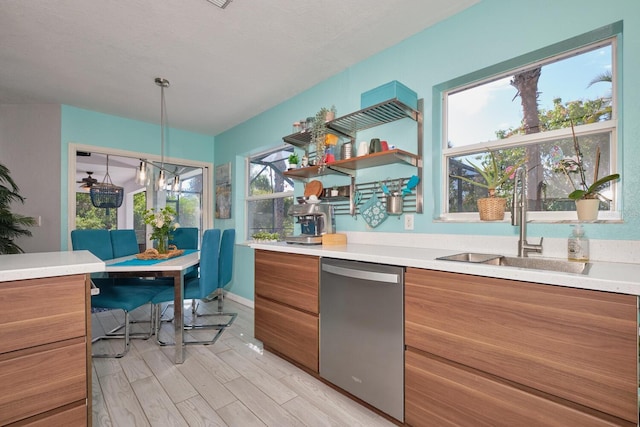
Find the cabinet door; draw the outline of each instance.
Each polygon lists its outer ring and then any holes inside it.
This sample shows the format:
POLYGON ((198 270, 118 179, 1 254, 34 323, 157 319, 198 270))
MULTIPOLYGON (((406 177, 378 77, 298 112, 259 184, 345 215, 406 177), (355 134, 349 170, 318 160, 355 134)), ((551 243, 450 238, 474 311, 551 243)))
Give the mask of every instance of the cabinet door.
POLYGON ((317 373, 318 369, 318 344, 319 340, 318 331, 318 317, 266 299, 256 296, 254 316, 255 320, 255 337, 267 346, 317 373))
POLYGON ((564 427, 568 426, 597 427, 626 425, 630 426, 635 424, 610 419, 606 420, 578 411, 573 408, 514 387, 508 383, 469 368, 454 365, 436 357, 407 350, 405 354, 405 420, 407 424, 415 427, 424 426, 483 426, 490 427, 535 426, 564 427))
MULTIPOLYGON (((73 402, 81 401, 84 406, 87 397, 86 366, 86 341, 79 338, 73 340, 40 347, 38 352, 24 351, 0 357, 0 426, 51 410, 73 402)), ((86 415, 86 406, 83 407, 86 415)))
POLYGON ((405 296, 405 344, 456 362, 615 416, 636 423, 638 417, 637 394, 637 312, 635 296, 450 273, 409 268, 406 273, 405 296))
POLYGON ((319 311, 318 296, 319 284, 319 257, 303 255, 260 250, 255 251, 255 294, 318 315, 319 311))
POLYGON ((85 288, 85 275, 80 275, 71 276, 53 277, 0 283, 0 301, 3 301, 0 317, 0 353, 8 352, 86 335, 85 288))

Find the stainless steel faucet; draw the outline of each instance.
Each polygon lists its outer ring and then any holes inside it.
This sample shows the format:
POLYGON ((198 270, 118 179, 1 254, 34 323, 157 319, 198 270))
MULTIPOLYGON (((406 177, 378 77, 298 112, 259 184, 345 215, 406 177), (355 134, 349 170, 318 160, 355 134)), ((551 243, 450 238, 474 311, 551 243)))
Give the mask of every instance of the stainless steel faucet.
POLYGON ((543 239, 541 236, 539 244, 530 244, 527 242, 526 231, 527 194, 527 172, 525 167, 521 167, 516 170, 511 211, 511 223, 515 226, 519 226, 518 257, 527 257, 529 253, 542 253, 542 245, 543 239))

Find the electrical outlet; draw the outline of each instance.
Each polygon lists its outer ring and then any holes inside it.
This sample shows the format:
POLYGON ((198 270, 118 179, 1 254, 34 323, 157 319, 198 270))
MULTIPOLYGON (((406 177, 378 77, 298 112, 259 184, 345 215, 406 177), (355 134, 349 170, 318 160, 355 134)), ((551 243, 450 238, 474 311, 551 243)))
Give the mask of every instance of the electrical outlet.
POLYGON ((407 230, 413 230, 414 228, 414 215, 412 214, 406 214, 404 217, 404 229, 407 230))

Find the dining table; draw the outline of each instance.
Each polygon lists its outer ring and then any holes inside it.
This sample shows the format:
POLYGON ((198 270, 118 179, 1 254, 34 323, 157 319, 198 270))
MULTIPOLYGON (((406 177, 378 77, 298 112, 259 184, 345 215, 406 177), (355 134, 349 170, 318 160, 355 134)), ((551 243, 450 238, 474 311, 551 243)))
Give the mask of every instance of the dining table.
POLYGON ((105 261, 105 271, 111 276, 121 275, 132 277, 173 277, 174 295, 174 316, 175 346, 174 363, 181 364, 184 360, 184 320, 183 316, 184 282, 185 273, 199 266, 200 260, 200 250, 185 250, 184 254, 166 259, 139 259, 134 255, 112 259, 105 261))

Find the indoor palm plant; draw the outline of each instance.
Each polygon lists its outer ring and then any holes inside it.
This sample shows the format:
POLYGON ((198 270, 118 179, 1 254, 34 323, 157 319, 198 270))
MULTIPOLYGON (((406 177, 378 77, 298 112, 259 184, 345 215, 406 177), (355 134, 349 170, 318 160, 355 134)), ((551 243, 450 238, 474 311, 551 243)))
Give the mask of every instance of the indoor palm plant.
POLYGON ((482 179, 481 181, 462 176, 452 175, 452 177, 461 179, 474 185, 487 189, 488 197, 478 199, 477 203, 481 220, 503 220, 506 206, 506 199, 502 197, 498 197, 496 193, 497 189, 508 180, 513 178, 515 171, 526 162, 526 158, 518 161, 513 165, 502 167, 498 161, 494 152, 490 150, 485 158, 484 158, 479 165, 467 159, 468 164, 475 170, 482 179))
POLYGON ((35 220, 34 218, 12 213, 10 210, 10 204, 16 200, 24 204, 24 199, 19 193, 19 189, 17 185, 11 177, 9 169, 0 163, 0 254, 15 254, 24 252, 19 246, 15 244, 14 239, 24 236, 31 236, 32 232, 25 227, 35 226, 35 220))

